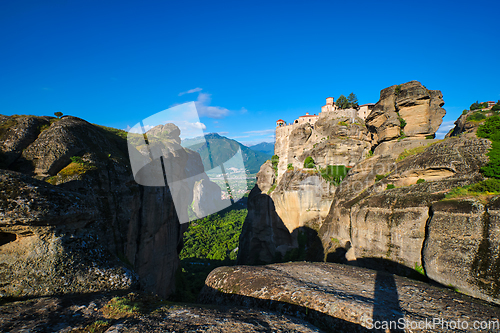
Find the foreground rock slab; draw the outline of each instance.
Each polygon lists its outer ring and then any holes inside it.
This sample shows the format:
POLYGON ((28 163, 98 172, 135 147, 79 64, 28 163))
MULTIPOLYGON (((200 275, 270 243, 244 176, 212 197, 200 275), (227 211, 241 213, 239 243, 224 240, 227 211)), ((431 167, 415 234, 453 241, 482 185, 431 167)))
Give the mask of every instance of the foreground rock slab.
MULTIPOLYGON (((137 296, 130 304, 136 306, 129 311, 122 306, 110 307, 113 303, 111 294, 88 294, 57 297, 44 297, 27 299, 8 302, 0 305, 0 332, 105 332, 109 333, 130 332, 235 332, 301 332, 310 333, 322 331, 305 321, 277 313, 240 307, 186 305, 163 302, 155 298, 137 296)), ((129 299, 131 295, 117 297, 121 299, 129 299)))
MULTIPOLYGON (((279 311, 309 320, 320 328, 333 332, 367 332, 376 321, 382 325, 386 322, 405 323, 415 325, 419 322, 432 321, 436 318, 449 323, 460 320, 462 327, 469 325, 466 329, 453 329, 453 331, 471 331, 475 320, 499 325, 500 307, 442 288, 390 274, 362 268, 340 264, 295 262, 262 266, 246 266, 220 267, 210 273, 200 296, 201 302, 220 304, 236 304, 261 307, 279 311)), ((408 326, 399 326, 400 330, 410 332, 417 331, 426 332, 447 331, 445 326, 435 326, 431 328, 416 329, 408 326)))

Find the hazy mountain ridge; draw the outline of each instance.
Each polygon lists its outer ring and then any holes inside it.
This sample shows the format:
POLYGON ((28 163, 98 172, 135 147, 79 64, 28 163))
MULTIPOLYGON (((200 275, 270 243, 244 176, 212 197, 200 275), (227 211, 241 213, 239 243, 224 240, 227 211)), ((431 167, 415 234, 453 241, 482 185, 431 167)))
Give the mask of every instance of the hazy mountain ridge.
POLYGON ((255 145, 249 146, 248 147, 253 150, 257 151, 271 155, 274 155, 274 143, 266 142, 262 142, 260 143, 255 145))
POLYGON ((226 168, 239 167, 236 160, 235 162, 231 161, 227 162, 232 157, 241 149, 244 165, 248 173, 253 174, 257 173, 264 162, 272 157, 271 155, 258 151, 256 151, 242 144, 237 141, 220 135, 215 133, 209 133, 204 136, 191 139, 186 139, 182 141, 181 145, 186 148, 193 150, 200 154, 206 171, 224 163, 226 168))

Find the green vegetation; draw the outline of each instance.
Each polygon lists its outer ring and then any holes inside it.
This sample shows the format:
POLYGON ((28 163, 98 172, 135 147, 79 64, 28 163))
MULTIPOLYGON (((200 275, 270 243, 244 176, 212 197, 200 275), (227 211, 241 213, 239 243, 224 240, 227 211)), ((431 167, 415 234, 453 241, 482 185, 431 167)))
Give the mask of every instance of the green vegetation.
POLYGON ((220 266, 224 266, 233 265, 237 257, 237 251, 239 244, 239 238, 244 221, 247 214, 247 209, 234 209, 228 208, 216 214, 191 222, 183 238, 184 244, 183 248, 179 256, 181 260, 181 271, 179 269, 176 284, 178 289, 174 298, 178 300, 189 301, 195 301, 197 295, 203 286, 206 278, 211 271, 220 266))
POLYGON ((400 93, 401 91, 401 85, 397 85, 395 88, 394 93, 397 97, 400 93))
POLYGON ((474 110, 479 109, 479 102, 477 101, 473 103, 470 105, 469 111, 470 110, 474 110))
POLYGON ((496 178, 500 179, 500 116, 495 115, 488 118, 483 125, 480 126, 477 131, 477 135, 478 137, 490 139, 492 141, 492 145, 490 151, 486 154, 489 158, 489 163, 480 169, 485 177, 496 178))
POLYGON ((85 164, 81 164, 72 162, 67 166, 60 171, 59 171, 58 175, 65 177, 72 176, 76 174, 81 175, 82 175, 91 170, 95 169, 97 168, 93 165, 89 163, 85 164))
POLYGON ((435 135, 433 133, 432 135, 428 135, 424 138, 427 139, 435 139, 435 135))
POLYGON ((275 184, 274 182, 273 184, 270 189, 269 189, 267 193, 268 195, 272 193, 274 191, 277 186, 276 182, 275 184))
POLYGON ((106 317, 111 318, 117 319, 130 316, 137 314, 141 312, 141 304, 136 300, 128 295, 121 297, 115 297, 110 300, 102 310, 106 317))
POLYGON ((238 244, 242 226, 247 213, 246 209, 234 210, 224 211, 217 214, 213 214, 209 216, 191 223, 184 235, 184 246, 180 254, 180 259, 194 258, 199 259, 226 260, 236 260, 238 244))
POLYGON ((319 171, 323 179, 324 179, 329 182, 338 186, 346 176, 348 172, 348 169, 343 165, 327 165, 326 168, 319 168, 319 171))
POLYGON ((486 117, 485 115, 479 112, 475 112, 467 118, 468 121, 477 122, 484 120, 486 117))
MULTIPOLYGON (((94 125, 105 131, 106 135, 109 139, 109 136, 115 136, 121 139, 126 140, 127 140, 127 138, 128 132, 120 129, 113 128, 95 124, 92 125, 94 125)), ((140 136, 140 134, 137 135, 140 136)))
POLYGON ((304 161, 304 168, 315 168, 315 163, 312 157, 310 156, 308 156, 304 161))
POLYGON ((491 178, 472 185, 468 188, 469 191, 479 193, 486 193, 484 192, 493 193, 499 193, 500 191, 500 180, 495 178, 491 178))
POLYGON ((348 100, 344 95, 340 95, 335 102, 336 106, 341 109, 346 109, 350 107, 349 101, 348 100))
POLYGON ((91 170, 95 170, 97 167, 91 163, 82 159, 82 157, 78 156, 74 156, 70 158, 72 162, 64 168, 60 170, 57 176, 50 177, 46 179, 47 182, 54 185, 57 183, 57 177, 67 177, 75 175, 82 175, 91 170))
POLYGON ((423 266, 418 264, 419 263, 415 262, 415 270, 419 273, 424 276, 426 276, 423 266))
POLYGON ((341 126, 348 126, 349 124, 348 123, 344 121, 342 121, 338 122, 338 125, 341 126))
POLYGON ((395 187, 395 185, 391 184, 387 184, 386 190, 387 189, 394 189, 395 187))
POLYGON ((496 111, 500 111, 500 99, 491 109, 491 111, 498 112, 496 111))
POLYGON ((358 106, 358 100, 356 95, 352 92, 348 95, 347 99, 351 108, 357 108, 358 106))
POLYGON ((398 157, 396 160, 398 162, 410 156, 418 154, 423 152, 430 146, 440 142, 444 140, 440 140, 432 143, 430 143, 425 146, 421 146, 408 150, 405 149, 398 157))
POLYGON ((40 133, 45 130, 49 128, 52 124, 60 120, 59 118, 54 118, 50 119, 48 124, 44 124, 38 127, 38 130, 40 133))
POLYGON ((462 115, 464 115, 468 113, 468 110, 463 110, 462 115))
POLYGON ((376 177, 376 181, 379 181, 386 177, 389 173, 385 174, 381 175, 383 174, 377 174, 376 177))
POLYGON ((486 109, 488 107, 488 103, 487 102, 479 103, 479 101, 474 101, 476 102, 472 103, 469 109, 470 110, 477 110, 486 109))
POLYGON ((451 199, 463 197, 474 196, 474 197, 481 196, 495 195, 500 194, 500 180, 495 178, 491 178, 468 186, 460 187, 453 188, 450 192, 446 194, 446 199, 451 199))
POLYGON ((54 112, 54 114, 57 118, 61 118, 63 115, 63 113, 61 112, 54 112))
POLYGON ((287 166, 287 170, 289 170, 293 171, 294 169, 293 165, 291 164, 293 163, 289 163, 287 166))
POLYGON ((368 158, 372 157, 374 153, 373 154, 373 150, 372 152, 371 150, 366 153, 366 158, 368 158))
POLYGON ((278 175, 278 171, 279 157, 278 155, 274 155, 271 157, 271 161, 272 167, 275 173, 275 176, 277 179, 278 175))
MULTIPOLYGON (((106 331, 111 325, 108 321, 98 320, 93 323, 89 325, 87 325, 84 329, 83 327, 83 332, 97 333, 101 333, 106 331)), ((76 332, 77 332, 81 331, 77 329, 76 332)))
POLYGON ((402 130, 406 125, 407 124, 405 120, 406 119, 404 119, 400 117, 399 116, 400 126, 402 130))
POLYGON ((418 179, 416 183, 416 184, 420 184, 426 182, 425 179, 418 179))

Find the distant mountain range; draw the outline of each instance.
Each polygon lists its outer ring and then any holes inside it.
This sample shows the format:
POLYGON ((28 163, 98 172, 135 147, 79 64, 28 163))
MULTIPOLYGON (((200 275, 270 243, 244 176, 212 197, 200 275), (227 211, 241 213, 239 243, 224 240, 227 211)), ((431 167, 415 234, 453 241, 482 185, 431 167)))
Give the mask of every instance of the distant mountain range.
POLYGON ((270 155, 274 155, 274 144, 272 143, 267 142, 263 142, 252 146, 249 146, 250 149, 268 154, 270 155))
POLYGON ((206 171, 207 171, 223 163, 225 163, 226 170, 233 167, 238 168, 241 166, 237 161, 229 160, 241 149, 245 169, 251 174, 259 172, 260 167, 265 161, 270 159, 272 155, 263 152, 251 149, 236 141, 215 133, 210 133, 202 137, 182 140, 181 146, 190 149, 199 153, 202 159, 206 171))

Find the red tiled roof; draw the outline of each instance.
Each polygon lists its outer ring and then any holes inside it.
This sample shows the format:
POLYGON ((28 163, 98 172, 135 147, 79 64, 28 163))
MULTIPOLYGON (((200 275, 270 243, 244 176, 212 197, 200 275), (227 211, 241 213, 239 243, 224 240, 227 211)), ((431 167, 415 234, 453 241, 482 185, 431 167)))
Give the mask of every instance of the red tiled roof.
POLYGON ((305 116, 301 116, 298 118, 307 117, 320 117, 317 115, 303 115, 305 116))
POLYGON ((277 121, 277 122, 281 122, 279 121, 284 122, 284 120, 280 119, 278 120, 277 121))

